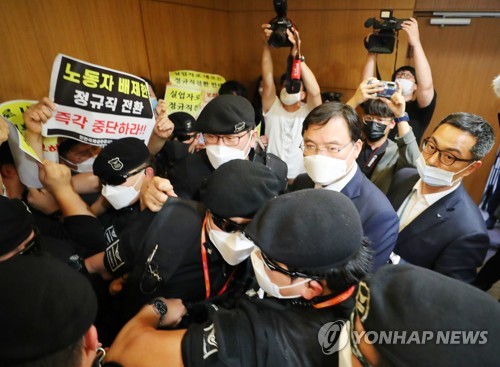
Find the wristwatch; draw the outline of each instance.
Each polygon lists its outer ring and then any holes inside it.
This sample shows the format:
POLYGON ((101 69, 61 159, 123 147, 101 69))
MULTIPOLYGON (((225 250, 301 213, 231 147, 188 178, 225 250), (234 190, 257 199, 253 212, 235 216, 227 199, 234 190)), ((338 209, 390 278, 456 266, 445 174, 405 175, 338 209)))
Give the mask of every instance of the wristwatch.
POLYGON ((408 121, 406 122, 410 121, 410 119, 408 113, 405 112, 403 116, 394 118, 394 120, 397 124, 398 123, 402 121, 408 121))
POLYGON ((166 303, 160 298, 155 298, 149 303, 153 308, 153 309, 157 315, 159 315, 158 327, 162 326, 161 324, 164 318, 168 311, 168 308, 166 303))

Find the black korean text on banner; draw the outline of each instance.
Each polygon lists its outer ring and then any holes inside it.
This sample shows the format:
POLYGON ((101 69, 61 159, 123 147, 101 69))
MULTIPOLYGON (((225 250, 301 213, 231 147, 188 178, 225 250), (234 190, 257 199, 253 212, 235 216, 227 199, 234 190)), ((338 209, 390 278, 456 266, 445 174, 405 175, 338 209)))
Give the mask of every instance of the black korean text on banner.
POLYGON ((56 115, 43 126, 43 136, 64 136, 82 141, 89 144, 104 146, 115 140, 125 137, 136 137, 147 142, 154 127, 154 118, 149 96, 147 83, 142 79, 132 75, 92 64, 60 54, 55 59, 51 77, 50 96, 57 105, 56 115))

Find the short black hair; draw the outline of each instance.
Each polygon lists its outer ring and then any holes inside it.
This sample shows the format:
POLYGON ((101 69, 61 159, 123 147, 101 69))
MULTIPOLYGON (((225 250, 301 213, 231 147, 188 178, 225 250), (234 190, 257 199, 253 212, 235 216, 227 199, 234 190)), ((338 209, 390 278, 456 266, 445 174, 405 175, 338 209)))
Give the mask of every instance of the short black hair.
POLYGON ((418 82, 415 68, 411 66, 408 65, 402 66, 393 72, 391 80, 394 81, 395 81, 396 74, 402 71, 408 71, 414 76, 415 80, 415 84, 418 84, 418 82))
POLYGON ((367 238, 364 238, 361 247, 357 253, 342 266, 331 269, 325 272, 317 273, 313 271, 304 269, 295 269, 289 268, 290 271, 296 271, 321 278, 326 280, 327 285, 334 295, 337 295, 345 291, 350 287, 357 284, 372 271, 372 253, 368 246, 369 242, 367 238))
POLYGON ((308 114, 303 123, 302 134, 311 126, 325 126, 332 117, 341 117, 346 121, 351 139, 354 142, 358 141, 361 137, 362 127, 362 123, 360 118, 354 109, 350 106, 346 104, 338 102, 327 102, 316 107, 308 114))
MULTIPOLYGON (((287 78, 287 73, 283 73, 280 77, 279 83, 280 87, 284 84, 287 78)), ((307 92, 306 91, 306 89, 305 84, 304 84, 302 79, 300 79, 303 91, 307 92)))
POLYGON ((85 144, 75 139, 69 138, 67 138, 67 139, 61 142, 58 146, 58 151, 59 155, 65 158, 68 152, 74 147, 78 144, 85 144))
POLYGON ((437 125, 433 131, 434 132, 441 126, 445 124, 449 124, 459 129, 468 133, 476 138, 476 143, 470 150, 474 160, 481 160, 493 147, 495 140, 495 134, 491 125, 480 116, 463 112, 458 112, 447 116, 437 125))
POLYGON ((154 83, 149 79, 143 76, 139 77, 146 81, 151 88, 155 94, 155 96, 157 96, 156 87, 154 83))
POLYGON ((394 114, 391 109, 387 106, 387 104, 382 101, 378 99, 369 99, 362 104, 362 107, 365 114, 370 115, 378 116, 386 118, 395 118, 394 114))
POLYGON ((235 80, 229 80, 222 84, 219 89, 219 95, 228 94, 236 95, 241 96, 245 98, 248 98, 248 93, 246 87, 242 84, 235 80))

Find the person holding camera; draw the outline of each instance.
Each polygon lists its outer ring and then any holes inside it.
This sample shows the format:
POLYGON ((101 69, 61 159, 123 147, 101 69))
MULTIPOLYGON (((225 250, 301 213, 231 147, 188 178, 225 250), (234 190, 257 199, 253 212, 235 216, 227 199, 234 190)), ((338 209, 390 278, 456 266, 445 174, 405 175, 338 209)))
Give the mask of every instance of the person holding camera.
MULTIPOLYGON (((392 80, 398 83, 406 102, 406 111, 409 115, 414 134, 419 143, 432 118, 435 109, 437 93, 434 89, 432 74, 430 65, 425 54, 420 38, 417 19, 411 18, 401 22, 401 28, 407 33, 409 44, 412 48, 415 67, 406 65, 399 68, 392 74, 392 80)), ((371 77, 375 76, 376 60, 377 54, 369 52, 362 73, 362 80, 366 80, 371 77)), ((395 131, 388 136, 394 139, 395 131)))
MULTIPOLYGON (((268 141, 267 152, 275 154, 288 164, 288 179, 292 180, 298 175, 305 172, 302 154, 300 147, 302 140, 301 132, 303 120, 313 108, 321 104, 320 88, 313 73, 307 65, 300 51, 301 43, 298 31, 294 28, 286 28, 285 32, 291 45, 290 58, 296 61, 300 67, 300 86, 295 93, 290 93, 290 88, 287 88, 287 80, 290 81, 291 75, 283 74, 280 80, 280 89, 279 98, 276 94, 273 72, 273 63, 271 53, 270 39, 278 30, 272 30, 271 24, 262 24, 263 47, 262 62, 262 72, 263 88, 261 97, 263 114, 266 120, 265 135, 268 141), (307 94, 307 102, 305 100, 307 94)), ((288 43, 277 44, 273 42, 274 47, 285 47, 288 43)))
POLYGON ((362 148, 357 160, 358 165, 366 176, 385 194, 388 190, 394 175, 399 169, 406 167, 416 167, 416 161, 420 154, 419 147, 411 127, 409 117, 405 110, 405 99, 400 90, 392 93, 378 86, 382 83, 373 78, 361 82, 355 95, 347 104, 352 105, 352 101, 359 98, 363 101, 362 106, 364 111, 363 124, 363 131, 364 139, 362 148), (397 137, 389 140, 389 133, 397 129, 397 137))

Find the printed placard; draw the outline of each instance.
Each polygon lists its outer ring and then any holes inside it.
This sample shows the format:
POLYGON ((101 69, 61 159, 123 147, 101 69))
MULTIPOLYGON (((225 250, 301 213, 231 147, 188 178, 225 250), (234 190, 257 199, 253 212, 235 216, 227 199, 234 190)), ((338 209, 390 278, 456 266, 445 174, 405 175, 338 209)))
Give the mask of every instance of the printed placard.
POLYGON ((26 142, 22 134, 14 124, 2 116, 0 116, 8 125, 9 129, 8 140, 9 147, 21 182, 28 187, 37 188, 42 188, 43 186, 39 180, 38 175, 38 163, 42 163, 40 159, 30 146, 26 142))
POLYGON ((217 96, 221 85, 225 83, 225 79, 220 75, 189 70, 178 70, 169 72, 169 82, 166 89, 165 100, 167 103, 167 112, 170 113, 179 111, 188 113, 192 115, 196 118, 203 107, 211 100, 217 96))
POLYGON ((147 83, 142 79, 133 75, 96 65, 61 54, 59 54, 54 61, 52 72, 49 97, 57 104, 57 113, 43 126, 42 135, 47 136, 63 136, 75 139, 93 145, 104 146, 115 140, 125 137, 137 137, 147 143, 153 130, 155 121, 149 95, 147 83))
MULTIPOLYGON (((23 114, 30 106, 37 103, 37 101, 31 100, 12 100, 0 104, 0 114, 14 124, 23 136, 25 132, 26 128, 24 121, 23 114)), ((42 141, 44 157, 43 158, 58 162, 57 143, 57 137, 43 137, 42 141)))

